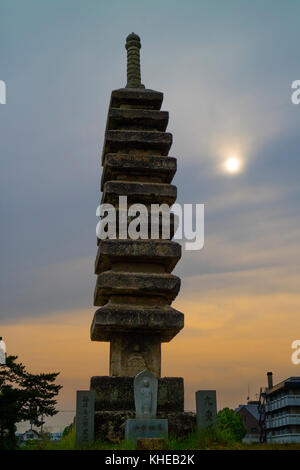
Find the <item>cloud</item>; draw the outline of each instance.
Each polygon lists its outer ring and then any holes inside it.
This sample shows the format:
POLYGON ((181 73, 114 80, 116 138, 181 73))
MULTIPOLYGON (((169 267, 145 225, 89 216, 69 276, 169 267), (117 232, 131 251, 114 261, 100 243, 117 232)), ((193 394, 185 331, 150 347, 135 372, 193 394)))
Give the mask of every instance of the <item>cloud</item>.
POLYGON ((93 273, 93 259, 89 258, 72 258, 71 260, 44 265, 38 269, 34 267, 20 279, 18 286, 10 286, 9 292, 6 292, 2 299, 3 323, 11 322, 12 320, 16 323, 23 317, 35 315, 43 322, 43 316, 51 316, 55 312, 67 309, 80 308, 91 308, 92 304, 94 285, 96 279, 93 273), (12 302, 12 296, 14 292, 15 297, 12 302))

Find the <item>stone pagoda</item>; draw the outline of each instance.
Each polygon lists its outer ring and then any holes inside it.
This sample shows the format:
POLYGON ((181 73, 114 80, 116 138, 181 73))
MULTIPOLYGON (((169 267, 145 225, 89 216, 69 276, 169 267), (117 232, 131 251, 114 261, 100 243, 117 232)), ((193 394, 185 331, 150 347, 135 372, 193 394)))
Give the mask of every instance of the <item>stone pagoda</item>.
MULTIPOLYGON (((134 416, 133 380, 137 373, 147 369, 158 378, 158 416, 169 419, 169 432, 183 433, 191 431, 195 424, 195 417, 184 411, 183 378, 161 377, 161 343, 170 341, 184 327, 184 315, 170 306, 180 290, 180 279, 171 273, 181 256, 181 245, 171 240, 174 233, 174 219, 170 219, 170 235, 168 239, 163 238, 163 222, 161 216, 157 239, 133 239, 122 237, 118 231, 115 239, 98 239, 98 251, 95 263, 95 271, 97 278, 94 296, 94 305, 100 307, 95 313, 91 328, 91 340, 110 342, 110 355, 109 376, 96 376, 91 378, 91 388, 95 393, 95 436, 112 440, 124 437, 125 420, 134 416)), ((168 120, 168 111, 160 111, 163 99, 163 93, 146 88, 141 82, 140 65, 140 38, 134 32, 126 38, 127 60, 127 87, 112 91, 108 113, 102 157, 103 172, 101 181, 102 203, 111 203, 120 214, 119 196, 126 196, 128 206, 135 203, 144 204, 148 209, 153 204, 167 204, 171 206, 176 201, 177 189, 171 183, 176 171, 176 159, 168 155, 172 142, 172 135, 166 131, 168 120)), ((126 212, 126 225, 131 222, 126 212)))

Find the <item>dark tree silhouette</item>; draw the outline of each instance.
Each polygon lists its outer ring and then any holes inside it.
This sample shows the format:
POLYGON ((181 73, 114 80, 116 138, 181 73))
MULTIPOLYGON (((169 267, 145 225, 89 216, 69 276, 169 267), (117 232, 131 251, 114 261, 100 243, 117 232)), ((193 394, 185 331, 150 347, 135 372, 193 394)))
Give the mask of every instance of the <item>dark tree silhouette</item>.
POLYGON ((59 373, 50 373, 30 374, 22 363, 16 363, 17 356, 8 356, 6 360, 6 364, 0 365, 0 448, 14 448, 16 445, 15 433, 16 425, 19 422, 28 420, 37 426, 41 426, 42 422, 41 417, 46 416, 53 416, 58 412, 55 408, 57 403, 55 398, 58 394, 62 386, 54 383, 59 373))

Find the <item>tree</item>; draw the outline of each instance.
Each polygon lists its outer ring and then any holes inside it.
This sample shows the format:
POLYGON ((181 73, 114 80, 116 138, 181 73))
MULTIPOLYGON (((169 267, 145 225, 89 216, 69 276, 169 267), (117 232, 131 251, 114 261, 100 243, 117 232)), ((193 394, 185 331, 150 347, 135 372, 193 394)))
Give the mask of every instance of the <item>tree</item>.
POLYGON ((53 416, 58 412, 55 408, 57 402, 55 398, 62 386, 54 383, 59 373, 52 373, 30 374, 22 363, 16 363, 17 356, 8 356, 6 360, 6 364, 0 365, 0 448, 11 448, 15 446, 15 426, 17 422, 29 420, 37 426, 41 426, 42 422, 39 417, 48 416, 53 416))
POLYGON ((64 437, 71 433, 73 429, 73 423, 72 423, 67 426, 65 428, 63 432, 62 438, 63 437, 64 437))
POLYGON ((219 411, 217 417, 217 423, 218 429, 225 432, 233 439, 237 441, 241 441, 246 433, 246 429, 244 428, 242 419, 241 415, 233 410, 228 408, 223 408, 225 409, 219 411))

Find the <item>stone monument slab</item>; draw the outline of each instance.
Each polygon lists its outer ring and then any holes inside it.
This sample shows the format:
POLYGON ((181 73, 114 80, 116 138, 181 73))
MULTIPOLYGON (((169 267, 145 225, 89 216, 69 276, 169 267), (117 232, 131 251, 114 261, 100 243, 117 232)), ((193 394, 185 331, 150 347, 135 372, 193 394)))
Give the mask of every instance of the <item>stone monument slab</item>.
POLYGON ((94 440, 94 421, 95 399, 95 395, 93 391, 87 390, 78 390, 76 397, 76 426, 75 424, 76 432, 76 445, 78 446, 90 443, 94 440))
POLYGON ((196 392, 196 402, 197 424, 197 428, 206 428, 215 424, 217 420, 217 409, 216 390, 201 390, 196 392))

